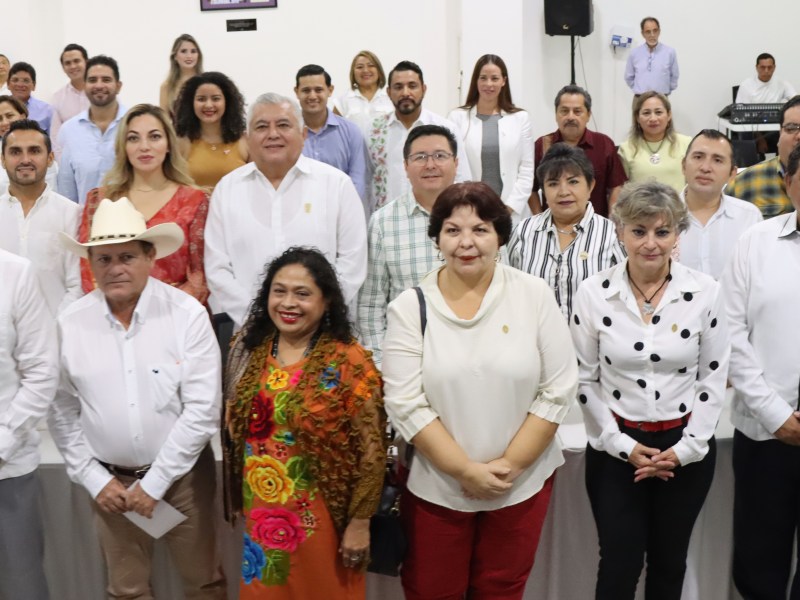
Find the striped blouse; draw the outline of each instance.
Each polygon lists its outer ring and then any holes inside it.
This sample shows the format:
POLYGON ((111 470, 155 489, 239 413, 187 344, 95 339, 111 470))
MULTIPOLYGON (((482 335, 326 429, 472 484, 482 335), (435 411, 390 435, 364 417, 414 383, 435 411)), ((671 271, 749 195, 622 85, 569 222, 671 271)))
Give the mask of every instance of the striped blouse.
POLYGON ((553 291, 564 316, 568 319, 572 312, 572 303, 579 284, 587 278, 623 261, 626 255, 617 238, 615 228, 611 221, 595 213, 590 202, 582 219, 575 227, 577 236, 564 252, 560 251, 557 232, 549 209, 540 214, 528 218, 519 223, 513 232, 508 247, 509 262, 511 266, 544 279, 553 291))

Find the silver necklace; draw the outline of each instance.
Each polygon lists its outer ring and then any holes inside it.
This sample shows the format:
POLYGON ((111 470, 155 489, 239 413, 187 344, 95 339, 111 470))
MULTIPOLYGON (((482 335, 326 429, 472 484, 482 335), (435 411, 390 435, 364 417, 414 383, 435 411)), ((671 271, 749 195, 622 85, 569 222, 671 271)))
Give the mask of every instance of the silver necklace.
POLYGON ((666 134, 660 142, 658 146, 655 151, 653 151, 648 141, 642 138, 651 154, 649 160, 651 164, 655 165, 659 164, 661 160, 659 152, 664 143, 666 139, 666 134))

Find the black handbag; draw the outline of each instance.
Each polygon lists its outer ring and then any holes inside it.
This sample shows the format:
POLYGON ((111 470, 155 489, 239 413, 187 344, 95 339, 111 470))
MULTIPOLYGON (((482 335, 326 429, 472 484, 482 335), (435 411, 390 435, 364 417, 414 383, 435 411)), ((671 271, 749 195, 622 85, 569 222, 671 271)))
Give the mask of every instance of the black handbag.
MULTIPOLYGON (((404 455, 406 465, 400 463, 400 450, 404 443, 390 427, 387 432, 388 443, 383 489, 377 513, 370 518, 370 562, 367 570, 374 573, 398 577, 407 549, 407 540, 400 521, 400 500, 405 488, 405 480, 401 473, 410 469, 413 455, 413 448, 412 444, 405 445, 404 455)), ((420 288, 415 286, 420 305, 420 320, 423 337, 426 329, 426 306, 424 296, 420 288)))
POLYGON ((387 461, 381 498, 377 512, 370 519, 370 562, 368 566, 369 572, 392 576, 398 576, 401 565, 407 551, 407 540, 400 521, 400 499, 404 489, 404 485, 397 472, 397 446, 392 438, 387 454, 387 461))

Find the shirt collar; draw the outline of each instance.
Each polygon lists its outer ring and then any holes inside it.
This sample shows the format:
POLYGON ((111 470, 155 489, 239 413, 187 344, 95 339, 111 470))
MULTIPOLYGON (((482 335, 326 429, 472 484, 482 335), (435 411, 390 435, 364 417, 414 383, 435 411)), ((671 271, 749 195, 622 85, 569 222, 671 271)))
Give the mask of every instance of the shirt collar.
MULTIPOLYGON (((430 124, 430 120, 427 116, 428 111, 423 107, 418 118, 411 126, 408 130, 420 124, 430 124)), ((388 127, 392 127, 395 122, 405 130, 405 125, 398 120, 396 116, 396 110, 389 113, 387 124, 388 127)))
MULTIPOLYGON (((144 289, 140 295, 135 308, 131 322, 131 328, 136 323, 142 326, 145 322, 145 318, 153 292, 154 285, 152 277, 149 277, 144 289)), ((112 313, 104 296, 102 303, 105 317, 113 327, 120 321, 112 313)))
POLYGON ((408 216, 412 216, 417 212, 430 218, 430 212, 421 206, 416 199, 412 191, 410 191, 401 197, 400 201, 404 203, 408 216))
MULTIPOLYGON (((586 128, 582 137, 577 144, 577 147, 584 148, 590 148, 590 149, 594 147, 594 136, 593 132, 586 128)), ((560 130, 556 130, 555 132, 551 134, 552 143, 562 142, 563 140, 560 130)))
MULTIPOLYGON (((592 203, 588 201, 587 207, 583 216, 579 222, 575 226, 575 228, 579 233, 585 231, 595 214, 592 203)), ((541 221, 536 230, 542 232, 552 231, 555 235, 555 225, 552 218, 552 213, 549 207, 543 214, 541 221)))
MULTIPOLYGON (((730 202, 725 194, 721 192, 720 205, 711 218, 717 217, 717 215, 721 216, 725 216, 729 218, 733 218, 736 216, 730 212, 730 202)), ((682 202, 686 205, 686 198, 685 196, 688 186, 685 186, 679 195, 682 202)), ((695 218, 689 211, 689 217, 693 219, 695 218)))
POLYGON ((795 211, 787 215, 783 215, 779 217, 774 217, 775 219, 784 218, 785 220, 780 229, 777 237, 782 238, 787 237, 798 232, 798 211, 795 211))
MULTIPOLYGON (((702 288, 691 270, 680 263, 672 260, 670 270, 671 280, 659 304, 659 308, 687 293, 698 293, 702 288)), ((604 296, 607 300, 617 295, 622 300, 635 299, 629 279, 627 271, 628 257, 614 268, 608 278, 608 285, 603 282, 604 296)))
MULTIPOLYGON (((47 203, 47 198, 49 194, 50 189, 47 183, 42 193, 36 200, 33 205, 32 210, 41 205, 47 203)), ((19 204, 19 200, 11 194, 10 189, 4 194, 0 198, 7 199, 9 202, 19 204)))
MULTIPOLYGON (((301 154, 296 162, 285 175, 283 179, 285 181, 289 175, 295 171, 298 171, 303 174, 309 174, 311 171, 311 163, 309 158, 301 154)), ((242 171, 242 178, 248 178, 259 177, 268 183, 270 183, 266 176, 258 168, 254 162, 251 162, 240 168, 242 171)))

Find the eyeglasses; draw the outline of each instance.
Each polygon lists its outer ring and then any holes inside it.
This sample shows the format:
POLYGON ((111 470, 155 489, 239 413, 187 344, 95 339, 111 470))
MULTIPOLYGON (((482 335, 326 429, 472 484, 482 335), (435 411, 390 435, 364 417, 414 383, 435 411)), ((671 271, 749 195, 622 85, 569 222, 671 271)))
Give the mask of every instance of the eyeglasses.
POLYGON ((436 165, 441 165, 452 159, 454 155, 451 153, 440 151, 432 153, 426 153, 422 152, 410 155, 407 159, 407 163, 419 166, 427 164, 428 159, 431 158, 436 165))
POLYGON ((797 134, 800 130, 800 124, 796 123, 788 123, 781 126, 781 129, 788 134, 797 134))

